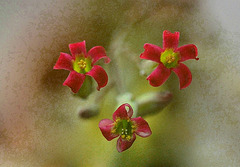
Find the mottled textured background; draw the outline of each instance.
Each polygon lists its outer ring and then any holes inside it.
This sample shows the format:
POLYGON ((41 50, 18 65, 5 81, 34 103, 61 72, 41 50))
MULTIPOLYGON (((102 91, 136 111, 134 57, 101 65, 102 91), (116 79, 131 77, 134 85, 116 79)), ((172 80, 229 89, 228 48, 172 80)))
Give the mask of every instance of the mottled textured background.
MULTIPOLYGON (((28 0, 0 0, 0 166, 6 167, 38 166, 49 167, 123 167, 128 166, 173 167, 240 166, 240 161, 240 60, 239 56, 240 36, 240 2, 236 0, 151 0, 147 1, 139 0, 28 0), (103 137, 98 127, 98 122, 104 118, 110 118, 116 107, 115 97, 119 94, 119 89, 115 88, 108 91, 99 102, 100 108, 100 114, 96 117, 87 120, 79 118, 78 112, 81 108, 92 105, 94 98, 99 92, 90 95, 89 100, 82 100, 73 96, 69 88, 61 85, 69 73, 63 70, 52 70, 60 52, 69 53, 68 44, 86 40, 87 49, 97 45, 105 46, 109 56, 121 70, 119 72, 122 79, 123 89, 132 93, 136 97, 146 92, 168 90, 173 93, 173 99, 169 106, 157 114, 146 117, 153 132, 152 136, 144 139, 139 137, 130 149, 120 154, 116 149, 116 140, 109 142, 103 137), (173 73, 165 84, 159 88, 150 87, 144 77, 139 75, 140 61, 139 56, 143 49, 144 43, 151 43, 162 46, 162 31, 167 30, 180 32, 180 45, 192 43, 198 47, 200 61, 189 60, 185 63, 191 69, 193 76, 192 84, 180 92, 178 79, 173 73)), ((118 67, 111 65, 103 65, 109 75, 109 80, 116 80, 116 76, 111 72, 118 67)))

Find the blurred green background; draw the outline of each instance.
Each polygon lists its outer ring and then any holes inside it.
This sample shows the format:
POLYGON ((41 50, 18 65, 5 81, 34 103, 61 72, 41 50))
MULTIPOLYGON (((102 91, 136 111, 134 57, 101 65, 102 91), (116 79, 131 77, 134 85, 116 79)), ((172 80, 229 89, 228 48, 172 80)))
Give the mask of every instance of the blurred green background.
POLYGON ((233 0, 228 1, 206 0, 134 0, 39 0, 1 0, 0 5, 0 148, 0 166, 81 167, 167 167, 238 166, 240 162, 240 110, 240 68, 239 47, 240 41, 239 16, 240 2, 233 0), (130 92, 136 98, 144 93, 162 91, 167 90, 173 93, 173 98, 170 104, 163 110, 157 114, 144 117, 148 122, 154 134, 147 138, 138 137, 131 148, 121 154, 116 151, 116 139, 109 142, 103 137, 98 127, 99 120, 106 118, 111 118, 118 105, 116 97, 123 92, 130 92), (52 70, 61 52, 69 53, 68 44, 82 41, 86 39, 87 51, 94 46, 104 46, 112 62, 108 65, 103 65, 109 75, 109 81, 120 82, 105 93, 103 97, 96 99, 109 85, 98 92, 92 93, 86 101, 73 96, 69 88, 61 85, 68 75, 68 71, 60 70, 52 70), (162 34, 163 30, 177 31, 181 32, 179 46, 192 43, 198 47, 200 61, 190 60, 184 63, 190 68, 194 79, 189 87, 180 91, 178 77, 173 73, 165 84, 158 88, 151 87, 144 76, 139 75, 139 71, 144 69, 138 56, 144 51, 143 47, 144 43, 151 43, 162 47, 162 34), (100 107, 100 112, 98 116, 88 119, 79 118, 79 110, 92 105, 97 101, 100 107))

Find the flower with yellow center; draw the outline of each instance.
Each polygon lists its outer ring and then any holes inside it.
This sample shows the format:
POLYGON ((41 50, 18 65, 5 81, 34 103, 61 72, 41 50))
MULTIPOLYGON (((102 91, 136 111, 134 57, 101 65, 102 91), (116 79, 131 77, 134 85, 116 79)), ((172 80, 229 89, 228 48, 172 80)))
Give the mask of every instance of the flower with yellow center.
POLYGON ((133 114, 133 112, 132 107, 128 104, 127 103, 122 105, 113 113, 113 121, 109 119, 104 119, 100 121, 99 126, 100 129, 104 137, 109 141, 119 136, 117 143, 117 149, 120 153, 121 152, 131 147, 136 138, 136 134, 142 137, 147 137, 151 135, 151 130, 148 124, 143 118, 139 117, 135 118, 131 118, 133 114), (128 112, 126 108, 126 107, 128 107, 128 112))
POLYGON ((96 81, 98 85, 97 89, 99 90, 106 85, 108 81, 108 77, 107 74, 104 69, 100 66, 95 64, 98 60, 103 58, 105 59, 105 63, 109 63, 111 61, 110 60, 106 55, 105 49, 101 46, 96 46, 91 49, 87 53, 86 48, 85 41, 76 43, 72 44, 69 44, 71 55, 70 55, 66 53, 61 53, 59 58, 54 67, 54 69, 63 69, 71 71, 68 77, 62 85, 69 86, 74 93, 78 92, 82 86, 85 79, 86 75, 91 76, 96 81))
POLYGON ((88 56, 86 59, 83 55, 78 55, 80 56, 77 56, 75 60, 73 62, 73 70, 79 73, 80 73, 84 74, 88 72, 92 69, 91 60, 88 56))
POLYGON ((180 83, 180 90, 189 86, 192 80, 192 75, 190 71, 187 66, 182 63, 182 62, 190 59, 194 59, 198 60, 197 56, 198 52, 196 46, 192 44, 185 45, 180 47, 178 47, 180 33, 178 32, 172 33, 169 31, 165 30, 163 33, 163 48, 159 47, 159 46, 147 43, 144 46, 145 51, 140 55, 140 58, 150 60, 155 62, 159 64, 158 65, 156 69, 147 77, 147 79, 152 86, 157 87, 162 85, 169 77, 172 70, 178 76, 180 83))

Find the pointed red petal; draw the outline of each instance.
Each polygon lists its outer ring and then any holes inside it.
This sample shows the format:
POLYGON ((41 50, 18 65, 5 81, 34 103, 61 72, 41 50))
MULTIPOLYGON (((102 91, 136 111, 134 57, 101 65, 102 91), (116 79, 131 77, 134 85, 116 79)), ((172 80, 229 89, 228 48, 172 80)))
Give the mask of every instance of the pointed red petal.
POLYGON ((145 59, 154 61, 158 63, 160 63, 160 56, 162 52, 162 48, 159 47, 159 46, 147 43, 145 45, 144 43, 144 48, 145 50, 140 56, 141 59, 145 59))
POLYGON ((96 63, 98 60, 103 58, 105 59, 105 63, 109 63, 110 62, 110 58, 106 56, 106 52, 104 48, 105 47, 100 46, 96 46, 91 49, 90 50, 88 53, 89 57, 90 55, 92 59, 92 65, 96 63))
POLYGON ((156 69, 147 77, 147 81, 148 79, 150 84, 151 85, 155 87, 161 86, 169 77, 171 73, 171 70, 165 67, 164 66, 161 62, 156 69))
POLYGON ((118 136, 120 135, 111 133, 111 131, 114 125, 114 121, 113 121, 109 119, 104 119, 99 122, 99 127, 104 137, 109 141, 117 137, 118 136))
POLYGON ((171 33, 170 31, 166 30, 163 32, 163 49, 170 48, 176 49, 178 46, 179 38, 180 34, 179 32, 171 33))
POLYGON ((101 88, 106 86, 108 82, 108 78, 107 74, 103 68, 101 66, 95 65, 95 67, 94 65, 90 71, 85 74, 88 75, 94 78, 98 85, 97 90, 100 90, 101 88))
POLYGON ((187 66, 181 63, 179 63, 179 66, 173 69, 171 69, 175 72, 179 79, 180 83, 180 89, 187 88, 185 87, 189 86, 192 80, 192 75, 190 71, 187 66))
POLYGON ((76 93, 78 92, 82 85, 85 79, 85 75, 83 74, 78 73, 75 71, 71 71, 69 75, 65 81, 64 81, 63 85, 66 86, 70 87, 73 92, 76 93))
POLYGON ((176 50, 176 51, 180 53, 180 58, 181 58, 179 62, 182 62, 190 59, 194 59, 198 60, 200 58, 197 58, 198 53, 197 48, 196 46, 192 44, 188 44, 188 45, 181 46, 181 47, 176 50))
POLYGON ((125 103, 126 104, 123 104, 119 107, 118 108, 113 114, 113 119, 115 122, 117 118, 124 119, 131 118, 133 114, 133 110, 131 106, 129 104, 125 103), (126 106, 128 107, 128 111, 127 112, 126 106))
POLYGON ((63 69, 71 71, 73 70, 72 60, 73 60, 72 56, 71 56, 68 54, 64 53, 60 53, 60 55, 54 67, 52 68, 57 69, 63 69))
POLYGON ((75 43, 72 44, 69 44, 69 48, 71 53, 74 58, 77 56, 75 55, 81 55, 82 54, 86 56, 86 48, 85 41, 81 42, 75 43))
POLYGON ((152 133, 152 132, 148 124, 143 118, 139 117, 135 118, 130 119, 135 122, 137 125, 136 134, 142 137, 147 137, 151 135, 152 133))
POLYGON ((137 135, 133 134, 132 139, 129 141, 125 139, 122 139, 120 136, 117 142, 117 148, 118 152, 122 152, 131 147, 136 138, 136 136, 137 135))

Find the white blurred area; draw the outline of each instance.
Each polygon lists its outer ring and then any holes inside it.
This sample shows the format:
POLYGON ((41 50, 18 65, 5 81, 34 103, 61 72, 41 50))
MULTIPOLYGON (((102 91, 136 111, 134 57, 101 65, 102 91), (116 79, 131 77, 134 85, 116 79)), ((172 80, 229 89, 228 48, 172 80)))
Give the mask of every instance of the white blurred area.
MULTIPOLYGON (((231 1, 225 0, 220 1, 218 0, 203 0, 201 4, 201 10, 205 17, 211 19, 207 19, 207 23, 213 27, 216 27, 216 31, 220 31, 221 38, 222 40, 222 44, 227 43, 224 45, 231 45, 231 46, 228 50, 229 54, 237 54, 240 43, 240 30, 239 32, 240 24, 240 11, 239 13, 240 6, 240 2, 237 0, 229 0, 231 1)), ((233 65, 239 72, 240 69, 239 65, 240 61, 240 58, 233 56, 230 57, 230 58, 233 65), (239 63, 237 64, 234 63, 239 63)))
MULTIPOLYGON (((98 130, 97 125, 100 117, 92 121, 90 125, 83 121, 79 121, 77 113, 79 105, 84 103, 73 97, 67 87, 63 87, 62 83, 69 72, 52 70, 60 52, 70 53, 67 44, 87 40, 87 50, 96 45, 110 46, 111 39, 110 35, 117 26, 121 17, 126 17, 124 13, 143 3, 141 12, 148 11, 147 7, 152 8, 151 3, 158 1, 145 2, 141 1, 122 1, 122 6, 118 8, 113 1, 102 1, 105 5, 102 10, 101 1, 94 0, 86 1, 71 0, 67 1, 61 0, 24 0, 20 1, 14 0, 0 0, 0 147, 0 166, 6 167, 11 166, 75 166, 65 163, 80 158, 85 166, 111 166, 114 159, 118 159, 119 155, 114 152, 115 141, 111 143, 106 143, 98 130), (106 147, 107 151, 100 151, 106 147), (116 12, 121 14, 112 15, 116 12)), ((163 135, 163 149, 167 150, 161 154, 166 162, 176 161, 179 166, 212 167, 239 166, 240 162, 240 59, 240 0, 199 0, 196 7, 193 18, 193 25, 186 30, 190 30, 187 42, 195 43, 198 47, 200 60, 191 64, 191 61, 186 63, 193 72, 193 81, 190 87, 180 92, 172 89, 176 96, 176 105, 169 108, 170 115, 165 111, 159 115, 163 123, 159 123, 154 117, 149 119, 155 130, 159 131, 152 135, 163 135), (160 134, 159 125, 164 123, 165 118, 167 126, 160 128, 164 132, 164 128, 170 130, 160 134), (187 132, 181 131, 182 126, 187 132), (171 129, 174 124, 177 129, 171 129), (171 133, 176 134, 172 138, 171 133), (172 156, 177 158, 172 160, 172 156), (167 121, 173 124, 169 125, 167 121)), ((162 21, 153 19, 166 17, 160 12, 156 12, 156 16, 149 16, 146 22, 150 25, 162 21)), ((176 1, 161 0, 162 4, 167 6, 162 11, 174 8, 176 1)), ((137 10, 128 21, 130 22, 142 14, 137 10)), ((191 4, 191 0, 181 0, 177 4, 191 4)), ((156 144, 151 144, 150 138, 148 148, 150 152, 156 144)), ((185 31, 179 40, 184 40, 185 31)), ((188 18, 188 12, 185 11, 184 15, 188 18)), ((139 140, 139 145, 146 140, 139 140)), ((180 9, 172 11, 181 13, 180 9)), ((133 147, 130 153, 135 154, 133 147)), ((135 34, 137 39, 141 37, 135 34)), ((159 36, 160 42, 163 37, 159 36)), ((141 156, 141 152, 136 154, 141 156)))
POLYGON ((224 29, 231 33, 235 33, 239 35, 239 27, 240 19, 239 21, 240 15, 239 11, 240 5, 240 4, 238 0, 230 0, 232 1, 224 0, 221 1, 217 0, 211 0, 213 1, 203 0, 201 6, 201 10, 206 12, 208 14, 212 15, 221 25, 224 29))

